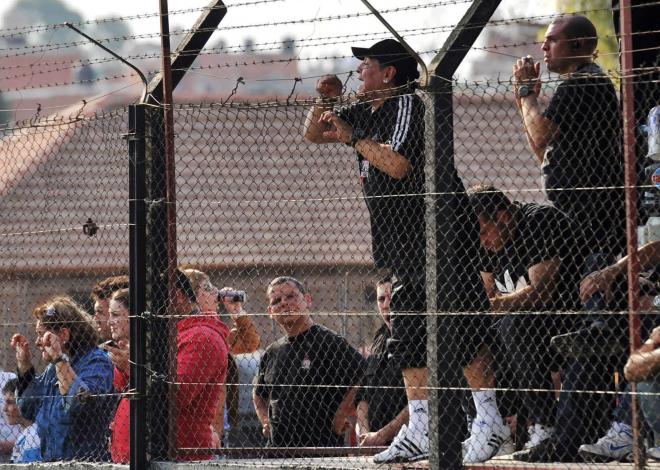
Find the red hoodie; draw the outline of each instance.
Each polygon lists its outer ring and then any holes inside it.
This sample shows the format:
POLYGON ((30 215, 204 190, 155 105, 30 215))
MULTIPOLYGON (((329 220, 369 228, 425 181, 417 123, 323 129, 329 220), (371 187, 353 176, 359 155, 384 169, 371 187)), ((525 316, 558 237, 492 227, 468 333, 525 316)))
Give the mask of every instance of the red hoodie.
MULTIPOLYGON (((211 426, 219 403, 221 388, 226 376, 228 347, 226 341, 230 329, 216 317, 193 315, 177 322, 177 382, 187 385, 177 385, 177 429, 177 448, 213 448, 211 426)), ((127 398, 121 398, 112 425, 111 451, 112 461, 116 463, 128 463, 130 458, 129 430, 130 416, 130 406, 127 398)), ((114 386, 117 391, 123 391, 128 384, 129 376, 115 368, 114 386)), ((212 458, 212 454, 193 454, 181 453, 176 459, 181 460, 207 460, 212 458)))
MULTIPOLYGON (((114 419, 110 425, 111 433, 110 450, 113 463, 128 463, 130 458, 130 449, 129 445, 130 407, 129 400, 123 395, 117 407, 114 419)), ((114 379, 113 383, 114 389, 118 392, 124 392, 128 387, 130 377, 115 366, 114 371, 114 379)))
MULTIPOLYGON (((178 322, 177 347, 177 409, 177 448, 212 448, 212 425, 219 403, 222 386, 226 378, 229 345, 225 342, 230 330, 217 316, 201 316, 191 315, 178 322)), ((192 454, 180 453, 176 460, 207 460, 212 458, 214 454, 192 454)))

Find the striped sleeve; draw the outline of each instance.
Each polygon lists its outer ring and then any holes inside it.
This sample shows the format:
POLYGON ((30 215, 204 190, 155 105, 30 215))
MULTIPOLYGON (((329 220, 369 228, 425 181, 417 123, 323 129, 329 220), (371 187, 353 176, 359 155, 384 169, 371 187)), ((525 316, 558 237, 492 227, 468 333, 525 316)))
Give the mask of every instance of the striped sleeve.
POLYGON ((403 144, 409 136, 411 129, 412 112, 413 104, 413 100, 411 95, 406 95, 398 97, 398 110, 397 117, 392 136, 391 145, 393 150, 398 152, 403 144))

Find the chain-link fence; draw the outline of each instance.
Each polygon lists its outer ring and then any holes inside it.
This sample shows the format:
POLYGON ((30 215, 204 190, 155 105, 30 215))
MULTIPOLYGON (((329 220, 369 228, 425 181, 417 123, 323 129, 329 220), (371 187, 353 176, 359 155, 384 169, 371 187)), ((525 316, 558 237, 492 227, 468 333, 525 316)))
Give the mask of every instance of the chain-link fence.
MULTIPOLYGON (((122 136, 127 127, 127 110, 120 109, 110 113, 20 123, 5 132, 0 143, 2 158, 2 245, 1 249, 3 314, 2 321, 2 388, 4 406, 1 420, 2 460, 17 462, 67 460, 105 461, 110 459, 107 444, 115 408, 126 389, 113 387, 113 366, 109 357, 96 346, 111 338, 108 307, 111 291, 94 286, 103 278, 126 273, 128 264, 128 225, 126 144, 122 136)), ((128 279, 124 278, 121 287, 128 288, 128 279)))
MULTIPOLYGON (((99 114, 82 111, 68 119, 36 119, 8 128, 2 138, 0 285, 6 307, 3 319, 1 454, 14 462, 73 460, 126 463, 142 469, 151 461, 221 461, 218 465, 283 466, 348 468, 397 463, 444 468, 483 464, 488 469, 549 463, 551 468, 601 468, 605 461, 626 469, 635 456, 639 464, 660 460, 658 280, 659 241, 643 240, 639 247, 625 223, 636 224, 636 194, 643 195, 645 216, 657 221, 656 165, 642 161, 654 148, 637 141, 638 162, 627 162, 628 182, 638 177, 636 188, 627 185, 621 98, 610 76, 589 60, 568 71, 552 61, 577 55, 586 45, 561 40, 547 46, 545 63, 563 76, 539 76, 535 64, 519 60, 513 81, 411 84, 416 66, 405 53, 374 49, 352 51, 360 60, 361 92, 342 95, 342 82, 332 75, 320 78, 320 99, 174 105, 175 155, 166 155, 162 105, 138 104, 99 114)), ((657 66, 634 70, 644 99, 634 102, 639 117, 658 104, 657 66)))

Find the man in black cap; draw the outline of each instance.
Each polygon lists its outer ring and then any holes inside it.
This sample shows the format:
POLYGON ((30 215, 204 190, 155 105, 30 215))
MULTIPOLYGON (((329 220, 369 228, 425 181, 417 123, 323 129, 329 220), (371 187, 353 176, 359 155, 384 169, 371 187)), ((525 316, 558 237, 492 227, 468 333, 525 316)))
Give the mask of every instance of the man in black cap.
MULTIPOLYGON (((408 403, 409 419, 386 450, 373 458, 376 463, 397 462, 412 462, 426 458, 429 453, 428 422, 428 370, 426 360, 426 247, 424 157, 424 104, 414 92, 419 75, 415 58, 397 40, 385 39, 368 48, 352 48, 353 55, 362 61, 357 70, 361 84, 358 90, 358 101, 332 111, 341 93, 341 83, 333 76, 322 77, 317 86, 322 99, 308 114, 304 129, 305 139, 315 143, 343 143, 354 147, 357 153, 358 171, 370 217, 374 263, 381 277, 388 275, 393 279, 391 334, 387 349, 402 368, 408 403)), ((465 196, 463 186, 453 165, 447 164, 443 190, 450 194, 441 201, 450 211, 452 237, 445 233, 438 237, 437 255, 448 274, 437 304, 444 311, 483 311, 489 308, 479 272, 464 261, 478 258, 478 226, 465 196), (457 252, 466 258, 459 263, 457 252)), ((462 347, 443 352, 444 367, 460 379, 462 369, 474 358, 483 337, 472 328, 479 322, 461 323, 456 317, 445 317, 439 335, 451 329, 450 337, 461 338, 462 347)), ((442 441, 452 455, 446 459, 460 466, 460 441, 461 417, 450 423, 443 422, 442 441)), ((461 407, 447 404, 453 410, 461 407)))

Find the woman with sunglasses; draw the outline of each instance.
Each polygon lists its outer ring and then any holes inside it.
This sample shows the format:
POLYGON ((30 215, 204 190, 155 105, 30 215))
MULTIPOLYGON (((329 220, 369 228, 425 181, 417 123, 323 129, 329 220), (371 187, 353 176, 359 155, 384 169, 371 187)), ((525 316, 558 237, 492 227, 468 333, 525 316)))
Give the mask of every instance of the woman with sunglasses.
POLYGON ((36 321, 36 344, 46 368, 41 375, 36 375, 29 340, 22 334, 13 334, 11 345, 16 354, 18 374, 18 402, 21 413, 26 419, 36 421, 41 442, 41 450, 44 461, 74 460, 93 461, 109 461, 107 446, 108 428, 112 415, 113 395, 113 366, 107 354, 97 347, 99 337, 88 314, 69 297, 62 296, 53 298, 34 309, 33 316, 36 321))

